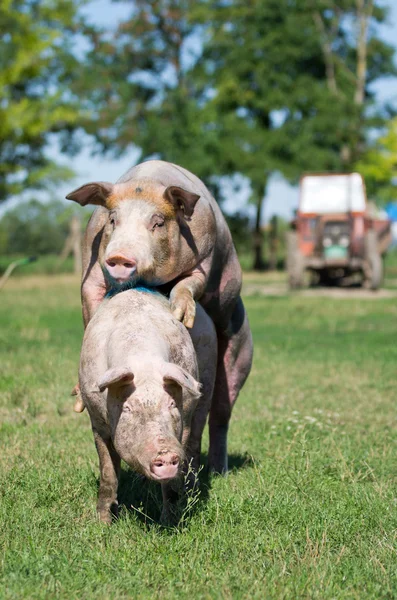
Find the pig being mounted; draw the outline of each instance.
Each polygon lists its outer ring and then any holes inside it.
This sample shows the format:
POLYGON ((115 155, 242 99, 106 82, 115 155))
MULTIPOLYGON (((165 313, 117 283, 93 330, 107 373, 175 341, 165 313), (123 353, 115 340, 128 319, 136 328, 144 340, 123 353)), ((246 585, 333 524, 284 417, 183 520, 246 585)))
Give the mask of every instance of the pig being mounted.
POLYGON ((115 184, 101 182, 85 184, 66 197, 84 206, 88 204, 99 205, 88 224, 83 244, 83 270, 82 289, 83 319, 86 326, 108 290, 120 290, 132 287, 139 282, 169 294, 173 315, 190 329, 194 325, 196 301, 200 302, 215 324, 218 342, 218 362, 215 389, 216 405, 210 416, 210 439, 218 439, 211 447, 218 448, 218 454, 209 456, 210 468, 221 473, 227 470, 227 431, 233 404, 250 371, 252 359, 252 338, 241 297, 241 269, 228 227, 216 202, 201 180, 183 168, 163 161, 148 161, 132 168, 115 184))
POLYGON ((86 328, 81 355, 79 380, 82 397, 89 412, 100 463, 100 480, 97 509, 102 522, 111 523, 112 514, 117 514, 117 493, 120 458, 126 461, 134 470, 161 484, 163 493, 163 520, 168 520, 176 485, 184 466, 190 464, 196 471, 199 465, 202 433, 211 402, 216 370, 216 335, 213 323, 202 308, 198 307, 196 321, 191 333, 172 315, 168 300, 159 294, 134 290, 128 290, 104 301, 86 328))

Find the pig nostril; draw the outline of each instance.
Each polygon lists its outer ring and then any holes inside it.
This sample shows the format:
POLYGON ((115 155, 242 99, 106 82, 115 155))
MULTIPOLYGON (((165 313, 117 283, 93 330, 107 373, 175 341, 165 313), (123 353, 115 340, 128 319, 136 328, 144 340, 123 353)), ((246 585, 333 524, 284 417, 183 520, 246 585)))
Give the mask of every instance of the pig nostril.
POLYGON ((151 472, 160 480, 164 480, 171 479, 175 478, 178 474, 179 469, 180 461, 179 457, 175 454, 167 453, 153 460, 150 467, 151 472))
POLYGON ((128 259, 127 257, 119 256, 111 256, 106 259, 106 265, 110 268, 121 267, 132 271, 136 269, 136 262, 134 258, 128 259))

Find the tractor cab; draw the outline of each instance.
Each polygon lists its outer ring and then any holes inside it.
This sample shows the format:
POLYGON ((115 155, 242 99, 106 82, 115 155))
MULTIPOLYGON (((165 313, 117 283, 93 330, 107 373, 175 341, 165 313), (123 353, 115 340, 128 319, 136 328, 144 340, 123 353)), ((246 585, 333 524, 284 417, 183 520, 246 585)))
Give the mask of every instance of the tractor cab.
POLYGON ((289 232, 287 240, 287 263, 290 287, 303 287, 305 273, 310 272, 312 282, 342 284, 353 278, 357 281, 376 290, 381 284, 383 273, 382 256, 391 242, 390 223, 387 219, 374 218, 370 213, 366 197, 364 181, 358 173, 334 174, 306 175, 301 178, 299 206, 296 219, 293 223, 293 231, 289 232))

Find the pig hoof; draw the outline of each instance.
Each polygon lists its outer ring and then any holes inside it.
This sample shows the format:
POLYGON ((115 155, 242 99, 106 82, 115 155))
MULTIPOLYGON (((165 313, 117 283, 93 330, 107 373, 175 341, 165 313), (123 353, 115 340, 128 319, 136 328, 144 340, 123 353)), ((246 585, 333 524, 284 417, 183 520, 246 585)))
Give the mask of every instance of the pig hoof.
POLYGON ((109 508, 98 507, 97 510, 97 514, 100 521, 105 524, 110 525, 118 518, 118 505, 113 503, 109 510, 109 508))
POLYGON ((193 328, 194 324, 195 317, 196 311, 196 304, 190 292, 185 291, 176 294, 175 298, 171 299, 171 309, 175 318, 182 322, 188 328, 193 328))
POLYGON ((208 469, 209 474, 212 476, 219 477, 217 476, 227 477, 228 473, 228 470, 223 468, 220 468, 212 467, 208 469))
POLYGON ((113 521, 112 516, 109 512, 110 511, 102 511, 98 512, 98 517, 101 522, 107 525, 111 525, 113 521))
POLYGON ((226 460, 222 459, 223 460, 210 460, 210 461, 208 465, 208 471, 210 475, 214 475, 216 476, 218 475, 227 476, 228 470, 228 461, 226 457, 226 460))
POLYGON ((85 407, 85 406, 82 400, 81 396, 76 399, 73 410, 77 413, 81 413, 84 411, 85 407))
POLYGON ((179 515, 178 515, 176 510, 174 509, 175 510, 166 509, 163 507, 159 521, 160 525, 164 526, 165 527, 170 527, 177 526, 179 521, 179 515))
POLYGON ((73 389, 71 395, 76 397, 75 403, 73 408, 74 412, 79 413, 83 412, 85 408, 81 395, 79 385, 77 384, 73 389))

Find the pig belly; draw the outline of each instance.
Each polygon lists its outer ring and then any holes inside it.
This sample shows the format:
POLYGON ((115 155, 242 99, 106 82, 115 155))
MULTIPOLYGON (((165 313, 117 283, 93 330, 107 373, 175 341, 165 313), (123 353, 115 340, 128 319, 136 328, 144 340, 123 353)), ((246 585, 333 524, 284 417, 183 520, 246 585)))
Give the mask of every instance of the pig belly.
POLYGON ((223 269, 213 269, 205 292, 199 302, 203 306, 213 321, 217 330, 223 331, 227 330, 237 302, 240 296, 242 281, 241 268, 234 248, 233 247, 230 258, 223 269))

